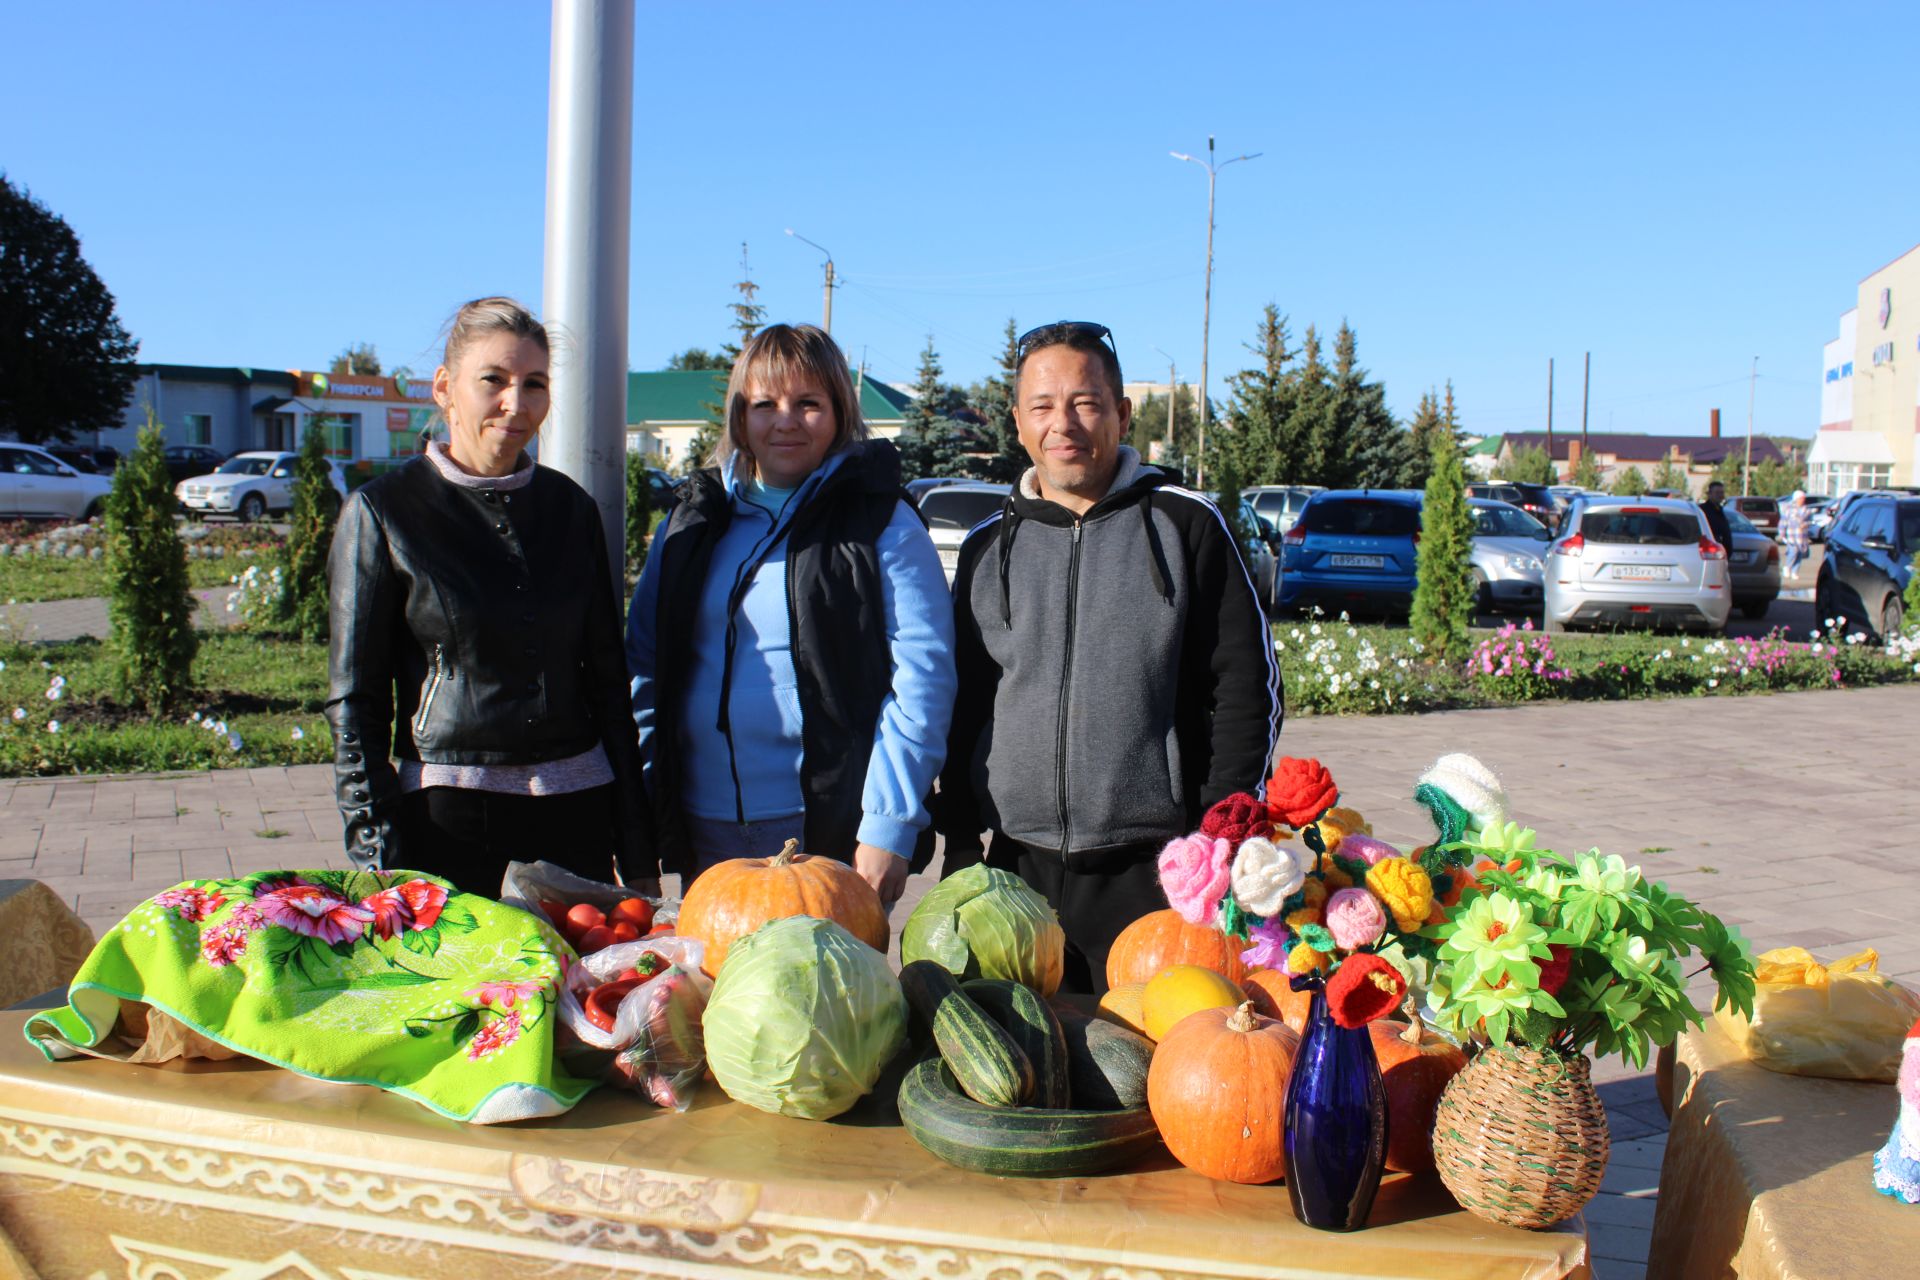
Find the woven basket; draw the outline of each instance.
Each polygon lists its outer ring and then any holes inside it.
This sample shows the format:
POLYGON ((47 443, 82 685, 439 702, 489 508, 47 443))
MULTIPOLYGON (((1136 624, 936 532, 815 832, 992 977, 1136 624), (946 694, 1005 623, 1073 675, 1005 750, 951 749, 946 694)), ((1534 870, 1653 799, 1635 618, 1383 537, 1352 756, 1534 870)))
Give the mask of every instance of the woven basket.
POLYGON ((1432 1138, 1439 1177, 1460 1204, 1475 1215, 1500 1224, 1532 1229, 1552 1225, 1580 1211, 1599 1189, 1608 1160, 1610 1143, 1605 1109, 1590 1081, 1590 1063, 1584 1055, 1568 1057, 1515 1044, 1487 1048, 1447 1084, 1438 1105, 1432 1138))

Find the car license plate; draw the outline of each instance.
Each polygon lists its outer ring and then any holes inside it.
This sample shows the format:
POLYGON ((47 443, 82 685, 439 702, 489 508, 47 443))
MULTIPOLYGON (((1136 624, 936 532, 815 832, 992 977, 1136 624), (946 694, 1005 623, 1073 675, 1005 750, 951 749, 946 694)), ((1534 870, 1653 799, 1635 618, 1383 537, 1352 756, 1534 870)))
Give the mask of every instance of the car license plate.
POLYGON ((1750 563, 1753 559, 1753 552, 1734 552, 1732 559, 1733 563, 1744 564, 1750 563))
POLYGON ((1380 569, 1384 567, 1384 557, 1380 555, 1348 554, 1329 554, 1328 561, 1332 568, 1351 568, 1380 569))
POLYGON ((1671 579, 1672 571, 1670 566, 1660 565, 1625 565, 1617 564, 1612 567, 1612 576, 1614 580, 1640 582, 1667 581, 1671 579))

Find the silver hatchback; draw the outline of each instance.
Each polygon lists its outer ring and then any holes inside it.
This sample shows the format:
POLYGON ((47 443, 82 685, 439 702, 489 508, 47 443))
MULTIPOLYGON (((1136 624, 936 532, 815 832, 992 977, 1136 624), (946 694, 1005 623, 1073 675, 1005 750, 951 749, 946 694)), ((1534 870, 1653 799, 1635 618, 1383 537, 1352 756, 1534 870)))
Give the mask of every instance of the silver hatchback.
POLYGON ((1710 631, 1723 629, 1732 606, 1727 549, 1714 541, 1697 506, 1684 499, 1585 497, 1575 500, 1559 538, 1546 549, 1544 579, 1546 631, 1559 632, 1578 626, 1663 625, 1710 631))

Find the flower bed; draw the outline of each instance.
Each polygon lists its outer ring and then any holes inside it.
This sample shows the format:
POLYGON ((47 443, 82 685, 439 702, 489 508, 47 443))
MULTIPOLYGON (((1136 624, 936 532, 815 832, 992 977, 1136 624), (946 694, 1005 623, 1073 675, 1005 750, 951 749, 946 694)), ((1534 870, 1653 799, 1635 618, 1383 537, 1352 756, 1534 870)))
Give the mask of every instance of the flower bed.
MULTIPOLYGON (((50 526, 43 522, 0 522, 0 600, 23 603, 103 596, 107 590, 103 545, 105 532, 99 522, 50 526)), ((179 530, 187 552, 190 584, 197 589, 229 584, 243 566, 276 561, 283 540, 267 527, 254 525, 224 526, 185 524, 179 530)))

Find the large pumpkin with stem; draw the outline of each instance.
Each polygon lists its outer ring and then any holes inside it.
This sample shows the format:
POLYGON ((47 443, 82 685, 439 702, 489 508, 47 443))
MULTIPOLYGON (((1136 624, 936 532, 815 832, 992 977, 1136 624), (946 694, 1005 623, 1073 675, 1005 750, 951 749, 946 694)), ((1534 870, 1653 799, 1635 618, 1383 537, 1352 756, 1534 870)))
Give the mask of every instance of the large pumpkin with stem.
POLYGON ((1214 927, 1188 924, 1175 910, 1168 909, 1148 914, 1132 922, 1118 935, 1108 954, 1107 981, 1110 988, 1148 981, 1174 965, 1195 965, 1210 969, 1239 985, 1245 978, 1249 969, 1240 956, 1245 944, 1214 927))
POLYGON ((1461 1048, 1428 1030, 1416 1015, 1410 1024, 1382 1018, 1368 1025, 1387 1095, 1389 1119, 1387 1169, 1403 1172, 1427 1172, 1436 1169, 1432 1134, 1439 1098, 1450 1080, 1467 1065, 1461 1048))
POLYGON ((1242 986, 1256 1013, 1282 1022, 1297 1035, 1304 1037, 1312 1002, 1312 990, 1293 991, 1290 985, 1290 974, 1282 969, 1262 969, 1249 974, 1242 986))
POLYGON ((722 862, 698 876, 687 890, 678 916, 679 935, 699 939, 706 945, 702 967, 709 976, 718 976, 732 945, 772 920, 805 915, 835 921, 858 939, 884 954, 889 943, 889 925, 876 891, 850 866, 830 858, 802 854, 796 840, 788 840, 779 854, 771 858, 743 858, 722 862))
POLYGON ((1300 1039, 1281 1023, 1255 1014, 1249 1002, 1234 1009, 1206 1009, 1183 1018, 1155 1048, 1148 1079, 1148 1106, 1168 1149, 1182 1164, 1206 1176, 1239 1183, 1256 1184, 1274 1181, 1285 1174, 1284 1122, 1287 1087, 1300 1039))

